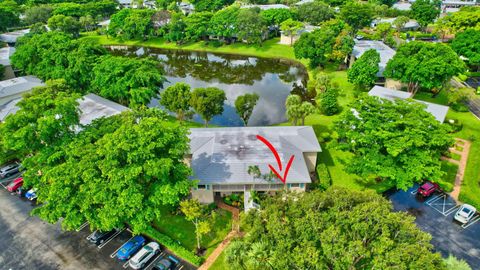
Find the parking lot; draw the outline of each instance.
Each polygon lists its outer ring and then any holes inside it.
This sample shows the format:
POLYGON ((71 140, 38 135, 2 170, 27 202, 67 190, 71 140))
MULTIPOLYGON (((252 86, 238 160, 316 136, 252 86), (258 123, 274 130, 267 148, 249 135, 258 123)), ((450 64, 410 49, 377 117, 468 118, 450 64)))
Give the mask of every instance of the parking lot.
MULTIPOLYGON (((116 253, 121 246, 133 236, 128 229, 120 230, 98 246, 90 243, 87 238, 91 233, 87 222, 79 227, 77 231, 67 232, 62 230, 59 224, 52 225, 45 222, 36 217, 30 216, 30 212, 36 204, 15 194, 10 194, 5 188, 8 183, 19 176, 18 174, 5 179, 0 179, 0 269, 107 269, 131 269, 127 263, 117 260, 116 253)), ((165 257, 171 255, 177 259, 178 257, 163 249, 160 253, 149 261, 144 269, 152 269, 155 263, 165 257)), ((176 266, 174 270, 186 270, 197 269, 193 266, 181 260, 180 264, 176 266)), ((145 237, 147 243, 152 240, 145 237)))
POLYGON ((423 230, 432 235, 432 243, 436 251, 441 252, 444 257, 450 254, 467 261, 473 269, 480 264, 480 215, 477 213, 468 223, 463 225, 455 221, 453 217, 460 206, 447 194, 437 192, 425 199, 422 198, 416 194, 417 186, 405 191, 393 191, 387 192, 386 196, 392 201, 395 211, 405 211, 416 217, 416 224, 423 230))

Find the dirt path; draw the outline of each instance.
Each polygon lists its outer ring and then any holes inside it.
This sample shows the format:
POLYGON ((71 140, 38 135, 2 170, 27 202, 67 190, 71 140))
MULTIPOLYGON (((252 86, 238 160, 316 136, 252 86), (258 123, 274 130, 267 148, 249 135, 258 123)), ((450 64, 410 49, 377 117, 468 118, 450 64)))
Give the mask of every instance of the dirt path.
POLYGON ((240 211, 239 209, 226 204, 220 199, 216 199, 215 201, 218 207, 232 213, 232 229, 230 233, 226 237, 216 248, 209 256, 205 261, 197 270, 206 270, 210 268, 213 263, 214 263, 231 241, 234 237, 240 236, 239 227, 239 215, 240 211))
POLYGON ((452 198, 454 198, 458 203, 458 197, 460 193, 461 185, 464 175, 468 159, 468 157, 471 145, 471 142, 463 139, 455 138, 456 142, 455 145, 463 148, 462 152, 454 148, 456 147, 450 148, 450 152, 458 154, 461 156, 460 161, 454 160, 450 158, 441 158, 444 160, 448 160, 449 162, 457 164, 459 167, 456 176, 453 190, 450 194, 452 198))

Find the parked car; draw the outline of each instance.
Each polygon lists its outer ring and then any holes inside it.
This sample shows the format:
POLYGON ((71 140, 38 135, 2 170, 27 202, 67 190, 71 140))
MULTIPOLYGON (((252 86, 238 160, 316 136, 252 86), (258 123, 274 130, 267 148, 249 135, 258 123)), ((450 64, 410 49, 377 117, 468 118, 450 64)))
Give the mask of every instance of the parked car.
POLYGON ((463 204, 460 208, 456 213, 454 217, 454 219, 458 221, 463 224, 464 224, 468 223, 475 214, 476 212, 476 208, 468 204, 463 204))
POLYGON ((134 269, 139 269, 143 268, 148 261, 154 256, 160 252, 160 246, 158 243, 154 242, 150 242, 137 252, 132 258, 129 262, 130 267, 134 269))
POLYGON ((88 240, 96 245, 99 245, 103 243, 114 234, 118 231, 115 229, 113 229, 109 231, 104 231, 104 232, 97 230, 93 233, 87 237, 87 241, 88 240))
POLYGON ((158 261, 153 268, 153 270, 173 270, 180 262, 178 259, 172 256, 167 256, 169 257, 165 257, 158 261))
POLYGON ((117 258, 121 260, 127 260, 145 244, 145 238, 141 236, 136 236, 131 239, 122 245, 118 252, 117 253, 117 258))
POLYGON ((36 193, 37 189, 35 188, 33 188, 29 190, 25 195, 25 196, 28 200, 32 201, 37 198, 37 194, 36 193))
POLYGON ((422 197, 427 197, 434 193, 437 190, 439 190, 439 185, 430 181, 427 181, 417 189, 417 194, 424 196, 422 197))
POLYGON ((7 165, 1 168, 0 171, 0 178, 4 178, 19 172, 20 165, 16 163, 12 163, 12 164, 7 165))
POLYGON ((10 192, 16 192, 17 189, 21 187, 22 187, 23 183, 23 178, 21 177, 14 180, 9 184, 7 186, 7 190, 10 192))

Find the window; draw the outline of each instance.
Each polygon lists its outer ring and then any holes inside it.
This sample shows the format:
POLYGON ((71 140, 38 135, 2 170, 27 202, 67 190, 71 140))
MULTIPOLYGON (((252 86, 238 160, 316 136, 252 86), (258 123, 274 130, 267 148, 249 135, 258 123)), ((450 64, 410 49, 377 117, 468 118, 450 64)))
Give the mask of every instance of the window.
POLYGON ((196 189, 194 190, 210 190, 210 185, 198 185, 196 189))
POLYGON ((300 184, 296 183, 292 183, 294 184, 288 184, 288 188, 296 188, 300 187, 300 184))
POLYGON ((300 188, 304 188, 305 186, 304 182, 303 184, 302 182, 300 185, 300 188))

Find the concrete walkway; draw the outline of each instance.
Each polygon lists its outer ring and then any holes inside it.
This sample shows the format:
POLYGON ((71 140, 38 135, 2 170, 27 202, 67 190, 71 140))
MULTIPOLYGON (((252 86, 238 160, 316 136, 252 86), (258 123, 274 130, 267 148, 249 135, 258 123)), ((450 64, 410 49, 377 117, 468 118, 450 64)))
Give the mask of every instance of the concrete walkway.
POLYGON ((455 138, 456 141, 454 146, 458 146, 464 148, 461 152, 454 147, 449 149, 451 153, 455 153, 461 156, 460 160, 455 160, 450 158, 442 157, 442 159, 458 165, 459 167, 456 176, 453 190, 450 194, 452 198, 454 198, 458 203, 458 197, 460 193, 461 185, 464 175, 468 159, 468 157, 471 145, 471 141, 464 140, 459 138, 455 138))

